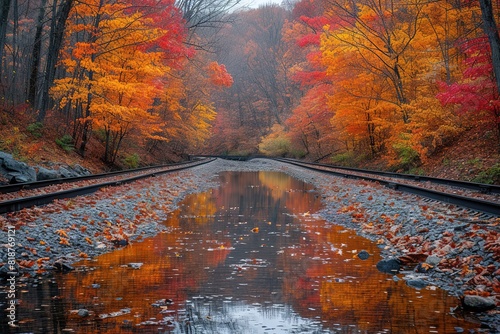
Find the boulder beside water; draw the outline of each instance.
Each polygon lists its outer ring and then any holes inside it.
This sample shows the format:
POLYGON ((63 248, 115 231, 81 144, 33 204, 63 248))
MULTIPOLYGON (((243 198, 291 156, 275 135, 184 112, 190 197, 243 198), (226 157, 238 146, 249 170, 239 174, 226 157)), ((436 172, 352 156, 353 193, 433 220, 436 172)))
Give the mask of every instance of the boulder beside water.
POLYGON ((465 295, 463 299, 463 304, 464 308, 470 310, 480 312, 490 310, 495 308, 496 306, 495 300, 491 298, 488 298, 475 295, 465 295))
POLYGON ((376 266, 378 270, 384 273, 393 274, 398 274, 401 268, 401 264, 399 260, 395 258, 390 258, 388 259, 384 259, 378 262, 376 266))

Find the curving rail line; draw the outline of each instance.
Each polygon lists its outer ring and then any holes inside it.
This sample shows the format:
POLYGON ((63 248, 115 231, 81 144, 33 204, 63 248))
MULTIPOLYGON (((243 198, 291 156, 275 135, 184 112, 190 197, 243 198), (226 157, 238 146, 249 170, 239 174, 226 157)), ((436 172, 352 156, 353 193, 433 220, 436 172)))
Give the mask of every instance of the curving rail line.
POLYGON ((424 181, 429 183, 461 188, 476 191, 483 194, 500 194, 500 186, 461 181, 414 175, 375 171, 369 170, 344 167, 340 167, 315 163, 308 163, 291 159, 277 158, 276 160, 316 171, 323 172, 347 178, 360 179, 377 182, 387 187, 398 190, 418 195, 435 200, 471 209, 496 216, 500 216, 500 203, 488 200, 446 192, 406 183, 394 181, 396 179, 403 179, 420 182, 424 181))
POLYGON ((40 195, 14 199, 0 202, 0 214, 18 211, 25 208, 44 205, 49 203, 56 199, 64 199, 93 193, 104 187, 116 186, 135 181, 141 179, 178 171, 205 164, 216 160, 208 158, 193 162, 192 161, 153 167, 147 167, 136 169, 78 177, 32 182, 28 183, 0 186, 0 193, 6 193, 45 187, 52 185, 105 178, 129 174, 139 174, 111 181, 106 181, 86 186, 55 192, 48 193, 40 195))

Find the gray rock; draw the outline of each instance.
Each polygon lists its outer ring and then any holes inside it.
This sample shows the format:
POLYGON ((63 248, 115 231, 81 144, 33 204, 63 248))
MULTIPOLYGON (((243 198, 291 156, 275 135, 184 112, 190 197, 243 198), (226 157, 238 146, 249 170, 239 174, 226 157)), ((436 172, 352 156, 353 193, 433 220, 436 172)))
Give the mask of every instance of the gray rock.
POLYGON ((37 177, 37 181, 50 180, 59 178, 59 174, 58 172, 54 170, 50 170, 43 167, 38 167, 37 177))
POLYGON ((140 269, 143 265, 143 263, 129 263, 128 266, 129 267, 133 269, 140 269))
POLYGON ((428 265, 436 266, 440 263, 441 259, 440 257, 434 255, 429 255, 425 261, 425 263, 430 264, 428 265))
POLYGON ((9 183, 13 184, 24 183, 30 182, 33 181, 30 177, 18 172, 9 172, 5 174, 9 179, 9 183))
POLYGON ((68 169, 69 168, 64 167, 60 167, 59 170, 60 176, 63 178, 69 178, 77 176, 76 173, 73 172, 68 169))
POLYGON ((54 267, 57 271, 62 272, 67 272, 72 271, 75 269, 71 265, 63 261, 59 260, 54 263, 54 267))
POLYGON ((0 159, 4 159, 4 157, 12 158, 12 155, 9 154, 4 152, 0 151, 0 159))
POLYGON ((465 295, 463 302, 464 308, 474 311, 480 312, 482 311, 486 311, 492 309, 494 309, 496 306, 495 300, 491 298, 481 297, 482 296, 469 295, 465 295))
POLYGON ((428 284, 427 282, 421 279, 411 279, 406 281, 406 284, 409 286, 419 290, 425 288, 428 284))
POLYGON ((388 259, 384 259, 378 262, 376 266, 378 270, 384 273, 393 274, 399 273, 401 266, 400 262, 398 259, 394 258, 390 258, 388 259))
POLYGON ((90 313, 89 312, 87 309, 79 309, 77 314, 79 314, 77 315, 81 317, 85 317, 89 316, 90 313))
POLYGON ((358 253, 358 258, 362 259, 360 260, 365 260, 369 258, 370 256, 370 254, 365 250, 363 250, 358 253))
POLYGON ((73 171, 79 175, 82 176, 91 175, 92 173, 87 169, 78 164, 75 164, 73 167, 73 171))
POLYGON ((27 165, 26 163, 17 161, 9 154, 0 151, 0 172, 4 177, 8 179, 10 183, 20 183, 31 182, 36 181, 36 173, 35 169, 27 165))

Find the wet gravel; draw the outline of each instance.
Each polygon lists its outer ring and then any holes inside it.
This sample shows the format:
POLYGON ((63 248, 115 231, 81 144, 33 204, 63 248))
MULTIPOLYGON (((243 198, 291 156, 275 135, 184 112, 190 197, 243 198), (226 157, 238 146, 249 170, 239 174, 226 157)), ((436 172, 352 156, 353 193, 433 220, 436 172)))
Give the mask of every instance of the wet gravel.
POLYGON ((265 159, 256 159, 246 162, 220 160, 191 169, 102 190, 95 194, 57 202, 40 208, 26 209, 18 213, 0 216, 0 225, 5 233, 0 234, 0 276, 8 271, 8 230, 15 230, 15 249, 16 266, 23 277, 35 277, 49 275, 52 270, 71 270, 71 264, 86 257, 93 257, 159 233, 168 233, 168 228, 161 224, 187 194, 202 191, 217 186, 217 174, 224 171, 281 171, 314 185, 324 204, 323 210, 314 214, 330 224, 340 224, 378 243, 384 257, 400 261, 402 273, 397 279, 438 286, 457 296, 472 294, 487 297, 496 303, 495 309, 473 315, 486 326, 490 326, 488 333, 498 333, 500 326, 500 223, 499 219, 389 189, 371 182, 340 178, 265 159))

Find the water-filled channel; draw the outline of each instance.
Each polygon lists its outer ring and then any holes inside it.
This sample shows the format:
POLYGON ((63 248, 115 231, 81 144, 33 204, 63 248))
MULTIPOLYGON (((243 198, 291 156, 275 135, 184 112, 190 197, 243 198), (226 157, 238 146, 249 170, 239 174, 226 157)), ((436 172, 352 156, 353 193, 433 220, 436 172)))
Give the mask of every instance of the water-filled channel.
POLYGON ((405 281, 377 271, 375 265, 381 258, 374 243, 330 222, 317 219, 314 214, 321 208, 320 199, 310 186, 283 173, 271 172, 227 172, 220 175, 221 187, 205 192, 188 196, 165 222, 170 231, 94 259, 76 264, 76 271, 59 275, 37 287, 23 287, 19 309, 20 328, 8 329, 13 333, 254 333, 454 333, 467 330, 472 325, 451 315, 449 310, 457 305, 457 300, 432 286, 419 290, 406 286, 405 281), (363 249, 371 255, 363 261, 357 255, 363 249))

